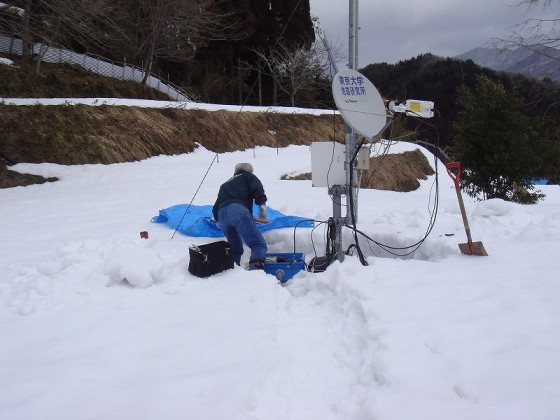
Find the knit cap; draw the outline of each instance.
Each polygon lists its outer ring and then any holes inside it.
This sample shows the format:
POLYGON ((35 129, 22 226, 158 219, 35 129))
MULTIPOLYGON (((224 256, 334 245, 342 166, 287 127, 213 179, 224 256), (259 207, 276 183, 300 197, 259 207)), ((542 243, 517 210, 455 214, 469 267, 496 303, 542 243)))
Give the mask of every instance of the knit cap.
POLYGON ((234 172, 236 174, 240 172, 248 172, 252 173, 253 172, 253 168, 251 164, 249 163, 239 163, 237 164, 236 164, 234 172))

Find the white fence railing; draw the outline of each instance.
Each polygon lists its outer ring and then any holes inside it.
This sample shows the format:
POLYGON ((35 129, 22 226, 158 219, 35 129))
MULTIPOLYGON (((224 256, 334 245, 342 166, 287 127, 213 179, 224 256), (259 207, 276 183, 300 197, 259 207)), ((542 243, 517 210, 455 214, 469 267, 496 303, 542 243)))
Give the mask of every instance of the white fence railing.
MULTIPOLYGON (((102 75, 122 80, 128 80, 137 82, 141 82, 145 74, 143 70, 135 66, 112 62, 98 58, 85 54, 81 54, 55 47, 49 46, 46 51, 41 51, 42 44, 34 44, 34 54, 41 56, 43 61, 51 63, 65 63, 78 65, 89 71, 102 75)), ((172 84, 168 82, 164 82, 154 75, 151 74, 147 76, 146 85, 155 89, 167 95, 173 100, 184 102, 195 102, 188 95, 172 84)), ((17 55, 22 55, 22 43, 21 39, 0 35, 0 52, 17 55)))

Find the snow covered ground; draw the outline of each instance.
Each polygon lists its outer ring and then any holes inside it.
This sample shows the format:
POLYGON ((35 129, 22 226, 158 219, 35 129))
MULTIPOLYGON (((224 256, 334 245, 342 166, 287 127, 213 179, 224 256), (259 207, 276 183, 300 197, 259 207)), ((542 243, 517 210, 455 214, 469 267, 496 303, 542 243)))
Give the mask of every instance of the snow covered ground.
MULTIPOLYGON (((560 245, 560 187, 540 186, 548 198, 537 205, 525 206, 494 200, 475 202, 464 196, 474 241, 483 241, 489 257, 463 256, 456 245, 466 239, 453 185, 441 165, 439 169, 439 206, 436 223, 427 240, 411 258, 393 258, 359 238, 369 266, 363 266, 355 255, 334 263, 323 273, 300 272, 282 288, 272 275, 236 268, 203 280, 188 274, 188 246, 216 240, 175 235, 167 225, 149 222, 162 208, 181 203, 213 204, 220 183, 231 176, 235 162, 249 161, 263 182, 271 207, 288 214, 326 220, 332 215, 332 204, 325 188, 313 188, 310 181, 282 181, 281 175, 311 171, 310 148, 303 145, 281 149, 259 148, 220 155, 212 165, 215 155, 201 148, 190 154, 156 157, 140 162, 104 165, 17 164, 14 170, 61 178, 59 182, 0 190, 0 331, 0 418, 8 420, 166 419, 237 420, 253 419, 490 420, 560 420, 560 277, 557 270, 560 245), (150 232, 148 240, 139 238, 141 230, 150 232), (208 175, 194 196, 210 164, 208 175)), ((428 229, 435 193, 433 175, 411 193, 360 190, 358 228, 380 242, 401 246, 415 243, 428 229)), ((307 260, 324 253, 324 224, 314 229, 295 230, 296 252, 304 252, 307 260)), ((270 252, 293 252, 294 229, 266 232, 270 252)), ((410 150, 412 146, 398 143, 390 151, 410 150)), ((344 248, 353 242, 350 232, 345 230, 344 248)))
POLYGON ((315 115, 332 114, 334 110, 322 109, 314 109, 291 107, 248 106, 226 105, 220 105, 195 102, 157 101, 149 101, 132 99, 114 98, 68 98, 64 99, 56 98, 0 98, 1 102, 7 105, 14 105, 29 106, 41 104, 46 106, 51 105, 78 105, 101 106, 105 105, 114 106, 128 106, 158 108, 179 108, 187 110, 227 111, 236 112, 241 110, 245 112, 263 112, 297 114, 310 114, 315 115))

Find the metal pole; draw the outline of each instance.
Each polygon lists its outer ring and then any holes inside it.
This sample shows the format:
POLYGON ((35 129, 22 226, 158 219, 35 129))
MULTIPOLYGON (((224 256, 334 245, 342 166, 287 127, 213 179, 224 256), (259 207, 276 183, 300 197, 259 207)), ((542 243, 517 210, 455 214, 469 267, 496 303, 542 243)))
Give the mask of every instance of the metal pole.
MULTIPOLYGON (((357 70, 358 66, 358 0, 349 0, 349 60, 348 65, 350 69, 357 70)), ((354 169, 352 178, 350 175, 350 162, 357 146, 357 137, 350 126, 346 122, 344 126, 345 132, 345 141, 346 171, 346 178, 347 192, 355 186, 350 185, 350 179, 353 178, 354 184, 358 178, 356 170, 354 169)), ((351 209, 351 199, 354 210, 356 222, 358 220, 357 193, 357 189, 353 189, 352 200, 349 193, 347 196, 347 212, 351 209)), ((349 215, 347 213, 347 222, 349 215)))
MULTIPOLYGON (((345 156, 346 184, 344 190, 346 197, 346 207, 347 209, 344 223, 336 223, 335 229, 338 242, 338 246, 336 247, 337 257, 338 261, 343 261, 344 257, 341 243, 342 225, 351 222, 350 208, 354 209, 355 220, 357 223, 357 191, 353 189, 353 194, 349 194, 355 180, 357 180, 356 170, 352 169, 353 175, 351 177, 350 163, 357 146, 357 138, 351 127, 345 121, 344 126, 345 156)), ((349 60, 348 65, 350 69, 357 70, 357 52, 358 30, 358 0, 349 0, 349 60)), ((342 205, 340 200, 333 200, 334 207, 342 205)), ((334 221, 338 220, 343 221, 340 216, 337 220, 336 216, 334 221)))
MULTIPOLYGON (((335 251, 337 260, 341 262, 344 260, 344 256, 342 246, 342 236, 341 238, 342 227, 345 223, 341 213, 342 202, 341 201, 342 195, 346 193, 345 188, 339 185, 334 185, 329 192, 332 196, 333 206, 333 218, 335 233, 335 237, 333 241, 335 251)), ((333 256, 329 256, 330 258, 335 257, 333 256)))
POLYGON ((349 13, 349 68, 354 70, 358 70, 358 32, 359 28, 358 21, 358 0, 350 0, 349 13))

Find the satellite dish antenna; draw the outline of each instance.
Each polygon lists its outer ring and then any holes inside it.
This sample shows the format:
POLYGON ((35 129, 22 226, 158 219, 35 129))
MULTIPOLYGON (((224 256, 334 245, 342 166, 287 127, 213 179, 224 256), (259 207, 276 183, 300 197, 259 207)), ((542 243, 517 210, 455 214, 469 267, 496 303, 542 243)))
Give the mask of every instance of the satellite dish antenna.
POLYGON ((379 134, 385 128, 387 121, 387 112, 382 98, 375 86, 364 76, 360 73, 351 69, 345 69, 338 72, 335 76, 332 83, 332 89, 334 100, 341 115, 345 122, 357 133, 367 138, 373 138, 379 134))

